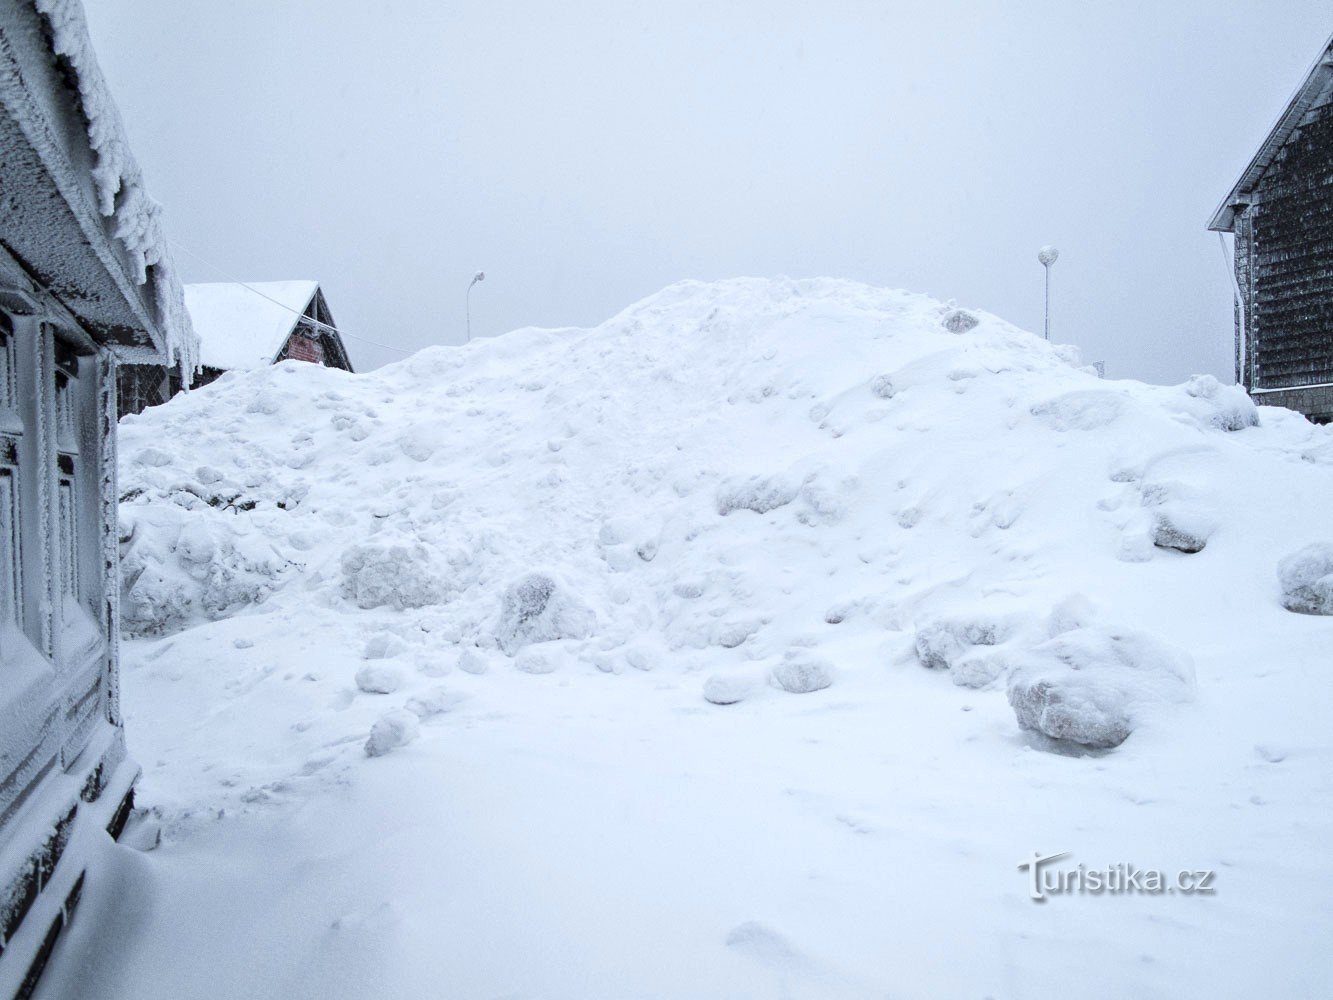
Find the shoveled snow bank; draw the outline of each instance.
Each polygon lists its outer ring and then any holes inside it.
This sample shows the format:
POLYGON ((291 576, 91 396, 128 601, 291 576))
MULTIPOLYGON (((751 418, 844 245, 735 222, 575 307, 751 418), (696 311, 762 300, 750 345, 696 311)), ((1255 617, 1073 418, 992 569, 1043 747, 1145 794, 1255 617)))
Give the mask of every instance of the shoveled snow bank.
MULTIPOLYGON (((125 621, 132 634, 167 632, 270 601, 398 612, 403 643, 416 650, 496 648, 509 656, 541 643, 521 666, 543 674, 565 659, 617 673, 631 644, 653 635, 678 671, 729 661, 767 665, 780 689, 801 690, 835 685, 834 671, 797 672, 838 630, 911 646, 924 666, 948 669, 958 686, 986 689, 1008 679, 1018 724, 1050 735, 1066 733, 1075 700, 1105 715, 1091 745, 1110 745, 1129 733, 1126 682, 1107 667, 1058 681, 1030 661, 1067 658, 1026 638, 1072 593, 1114 612, 1130 593, 1155 593, 1167 575, 1188 593, 1214 591, 1227 576, 1209 556, 1222 543, 1224 567, 1269 535, 1300 541, 1302 520, 1250 502, 1267 462, 1317 449, 1328 433, 1275 410, 1267 428, 1243 392, 1201 375, 1178 389, 1099 380, 1077 366, 1076 351, 1053 347, 979 311, 965 314, 923 297, 833 281, 743 281, 675 285, 591 331, 526 331, 464 349, 432 349, 364 378, 295 363, 222 379, 207 391, 124 422, 125 621)), ((1159 623, 1146 641, 1171 643, 1174 594, 1130 615, 1159 623)), ((1327 476, 1328 462, 1305 462, 1304 475, 1327 476)))
MULTIPOLYGON (((1204 995, 1271 987, 1244 956, 1271 952, 1298 987, 1327 976, 1327 863, 1297 881, 1286 859, 1326 857, 1330 620, 1285 611, 1279 584, 1323 577, 1277 571, 1280 559, 1324 538, 1333 473, 1331 432, 1200 379, 1175 388, 1096 379, 1072 355, 974 309, 970 325, 927 297, 839 281, 744 280, 674 285, 592 330, 523 331, 458 349, 434 349, 361 377, 296 363, 234 376, 122 423, 122 513, 143 567, 179 584, 172 635, 127 643, 125 694, 131 737, 148 766, 140 797, 163 810, 169 851, 222 811, 243 830, 282 803, 304 803, 341 830, 369 881, 362 899, 306 903, 299 874, 285 903, 323 928, 374 925, 349 949, 320 937, 310 948, 393 956, 407 988, 427 989, 437 965, 463 995, 764 995, 770 981, 796 996, 1053 994, 1092 967, 1108 970, 1106 995, 1204 995), (1034 911, 1015 865, 1034 851, 1072 850, 1090 865, 1118 861, 1222 869, 1227 903, 1174 910, 1162 900, 1059 900, 1034 911), (219 609, 205 581, 231 572, 252 597, 219 609), (943 939, 983 941, 964 964, 936 955, 943 939), (1162 517, 1207 544, 1163 546, 1162 517), (259 538, 272 561, 226 560, 259 538), (729 948, 735 927, 772 928, 729 948), (195 544, 186 524, 203 524, 215 548, 195 544), (1029 947, 1041 912, 1042 954, 1029 947), (408 553, 381 562, 347 554, 408 553)), ((164 920, 153 925, 165 948, 179 941, 164 920)))

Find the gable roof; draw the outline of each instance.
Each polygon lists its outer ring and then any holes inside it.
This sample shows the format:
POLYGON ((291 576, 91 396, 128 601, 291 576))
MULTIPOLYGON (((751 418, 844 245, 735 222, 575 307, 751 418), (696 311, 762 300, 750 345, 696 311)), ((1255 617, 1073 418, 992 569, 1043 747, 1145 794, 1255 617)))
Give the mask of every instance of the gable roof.
POLYGON ((199 363, 203 366, 227 370, 263 368, 272 363, 318 291, 318 282, 311 280, 239 283, 235 282, 188 284, 184 290, 186 306, 200 339, 199 363))
POLYGON ((1333 37, 1329 38, 1301 84, 1238 182, 1217 209, 1209 223, 1208 229, 1216 231, 1234 231, 1237 206, 1249 205, 1251 195, 1278 154, 1296 131, 1302 126, 1311 110, 1321 106, 1333 96, 1333 37))

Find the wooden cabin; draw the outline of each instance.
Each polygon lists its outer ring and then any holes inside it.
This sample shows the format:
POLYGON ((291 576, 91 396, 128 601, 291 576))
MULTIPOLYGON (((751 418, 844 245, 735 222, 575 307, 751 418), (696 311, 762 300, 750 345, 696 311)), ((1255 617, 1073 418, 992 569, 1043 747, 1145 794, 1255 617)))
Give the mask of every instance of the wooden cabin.
POLYGON ((1262 404, 1289 407, 1322 424, 1333 420, 1333 42, 1331 38, 1241 177, 1214 214, 1208 229, 1234 234, 1236 379, 1262 404))
POLYGON ((61 929, 70 921, 99 839, 118 835, 129 812, 138 768, 127 755, 118 701, 118 574, 116 520, 116 368, 119 358, 192 368, 192 336, 161 229, 160 208, 148 198, 91 48, 79 3, 13 0, 0 5, 0 745, 0 1000, 30 996, 61 929))
MULTIPOLYGON (((184 286, 185 302, 200 341, 199 366, 192 378, 191 389, 208 384, 227 371, 260 368, 286 360, 298 360, 353 371, 350 360, 319 283, 312 280, 241 283, 237 282, 191 284, 184 286)), ((146 406, 164 402, 181 389, 182 382, 171 366, 125 366, 120 373, 121 414, 139 412, 146 406)))

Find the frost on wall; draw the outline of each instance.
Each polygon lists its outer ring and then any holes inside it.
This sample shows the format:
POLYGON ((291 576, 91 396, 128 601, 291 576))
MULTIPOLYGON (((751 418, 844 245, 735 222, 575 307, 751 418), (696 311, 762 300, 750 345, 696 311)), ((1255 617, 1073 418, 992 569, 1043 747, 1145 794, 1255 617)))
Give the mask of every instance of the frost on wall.
POLYGON ((77 84, 82 112, 87 124, 88 140, 97 160, 92 172, 100 213, 114 221, 113 233, 125 248, 134 264, 137 284, 148 284, 152 267, 152 292, 158 321, 166 335, 167 362, 178 365, 186 382, 197 361, 197 340, 183 302, 183 291, 164 235, 161 206, 147 194, 141 169, 131 152, 119 111, 112 98, 92 47, 80 0, 35 0, 36 8, 50 24, 54 53, 67 59, 77 84))

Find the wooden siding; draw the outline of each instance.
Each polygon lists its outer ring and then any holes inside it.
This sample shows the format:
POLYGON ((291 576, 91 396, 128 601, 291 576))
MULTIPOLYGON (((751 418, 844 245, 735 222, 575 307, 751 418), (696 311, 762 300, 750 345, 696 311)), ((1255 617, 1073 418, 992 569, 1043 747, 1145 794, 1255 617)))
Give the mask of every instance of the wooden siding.
MULTIPOLYGON (((1250 306, 1252 352, 1248 365, 1253 390, 1333 384, 1333 103, 1326 102, 1311 111, 1301 129, 1296 132, 1262 178, 1256 205, 1246 214, 1253 227, 1252 239, 1237 240, 1245 243, 1242 287, 1252 298, 1250 306)), ((1242 271, 1242 253, 1238 253, 1237 268, 1242 271)))

